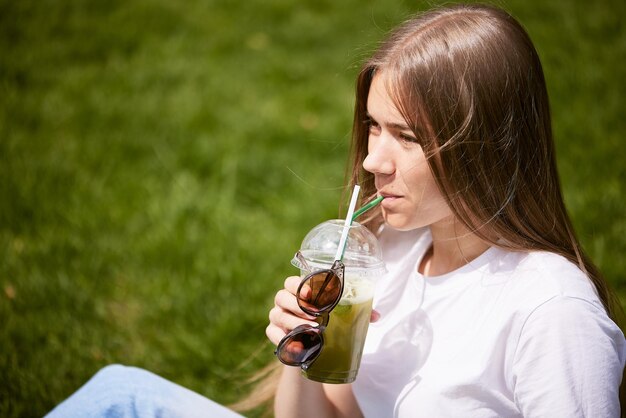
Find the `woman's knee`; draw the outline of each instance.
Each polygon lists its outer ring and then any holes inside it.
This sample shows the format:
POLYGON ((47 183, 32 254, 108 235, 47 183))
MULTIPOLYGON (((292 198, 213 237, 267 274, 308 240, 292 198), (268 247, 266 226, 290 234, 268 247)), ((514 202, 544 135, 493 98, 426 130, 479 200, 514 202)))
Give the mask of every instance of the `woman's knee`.
POLYGON ((153 375, 149 372, 139 368, 117 364, 111 364, 100 369, 87 384, 92 387, 115 388, 117 392, 132 392, 136 388, 140 387, 153 379, 153 375))
POLYGON ((94 378, 106 379, 115 378, 122 376, 126 373, 127 366, 119 364, 110 364, 100 369, 94 376, 94 378))
POLYGON ((61 417, 80 417, 84 416, 99 417, 133 416, 132 413, 136 396, 141 385, 139 378, 141 369, 114 364, 100 369, 94 376, 72 395, 51 412, 48 416, 52 418, 61 417))
POLYGON ((91 382, 98 383, 103 382, 101 383, 120 382, 126 382, 130 381, 133 373, 130 367, 119 364, 112 364, 106 366, 101 369, 92 377, 91 382))

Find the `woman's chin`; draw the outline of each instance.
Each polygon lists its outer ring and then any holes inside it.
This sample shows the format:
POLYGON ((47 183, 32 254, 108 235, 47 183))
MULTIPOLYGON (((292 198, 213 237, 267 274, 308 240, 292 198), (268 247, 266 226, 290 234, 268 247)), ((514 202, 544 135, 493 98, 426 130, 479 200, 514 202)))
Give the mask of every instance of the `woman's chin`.
POLYGON ((412 217, 407 216, 404 214, 391 212, 383 210, 383 217, 385 224, 394 229, 400 231, 407 231, 415 229, 425 225, 421 225, 412 217))

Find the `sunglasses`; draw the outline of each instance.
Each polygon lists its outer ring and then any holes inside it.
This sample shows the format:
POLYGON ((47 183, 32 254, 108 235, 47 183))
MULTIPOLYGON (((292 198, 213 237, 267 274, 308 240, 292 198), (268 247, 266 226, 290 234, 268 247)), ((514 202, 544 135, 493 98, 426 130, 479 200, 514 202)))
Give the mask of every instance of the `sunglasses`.
MULTIPOLYGON (((336 260, 330 269, 317 270, 305 276, 299 285, 296 296, 299 307, 306 313, 316 317, 319 326, 315 327, 307 324, 296 327, 282 339, 275 350, 275 354, 282 363, 291 366, 299 366, 305 370, 319 357, 324 343, 323 333, 329 322, 329 315, 339 302, 343 293, 345 266, 340 260, 336 260)), ((303 260, 299 251, 295 256, 303 260)))

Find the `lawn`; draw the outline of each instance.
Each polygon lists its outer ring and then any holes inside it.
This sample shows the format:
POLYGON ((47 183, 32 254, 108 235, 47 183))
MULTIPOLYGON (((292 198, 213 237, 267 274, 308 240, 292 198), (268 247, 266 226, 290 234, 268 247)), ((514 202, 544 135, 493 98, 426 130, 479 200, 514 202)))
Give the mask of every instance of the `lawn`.
MULTIPOLYGON (((0 381, 0 417, 40 417, 106 364, 119 363, 141 366, 225 404, 242 395, 240 381, 273 357, 264 337, 268 309, 285 276, 296 273, 288 262, 306 231, 325 219, 338 217, 351 122, 354 78, 359 64, 390 27, 431 2, 342 0, 234 2, 223 0, 174 2, 162 0, 0 0, 0 381)), ((626 296, 626 169, 623 136, 626 131, 623 103, 626 92, 626 31, 623 24, 626 4, 620 0, 594 2, 509 0, 501 3, 524 23, 539 49, 549 85, 561 174, 566 200, 582 242, 618 293, 626 296)))

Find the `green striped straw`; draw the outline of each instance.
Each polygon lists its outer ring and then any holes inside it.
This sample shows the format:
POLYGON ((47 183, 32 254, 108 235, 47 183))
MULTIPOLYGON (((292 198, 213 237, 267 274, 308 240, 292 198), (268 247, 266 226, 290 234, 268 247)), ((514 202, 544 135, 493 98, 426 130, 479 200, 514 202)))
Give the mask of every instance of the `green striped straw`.
POLYGON ((346 247, 349 228, 356 218, 379 204, 384 199, 383 195, 378 197, 369 203, 365 205, 356 211, 353 210, 361 187, 355 184, 347 216, 344 225, 344 227, 336 255, 335 260, 342 260, 346 247))
POLYGON ((362 207, 356 211, 352 217, 352 221, 353 223, 356 219, 358 217, 364 213, 378 205, 384 198, 384 196, 380 196, 378 197, 362 207))

